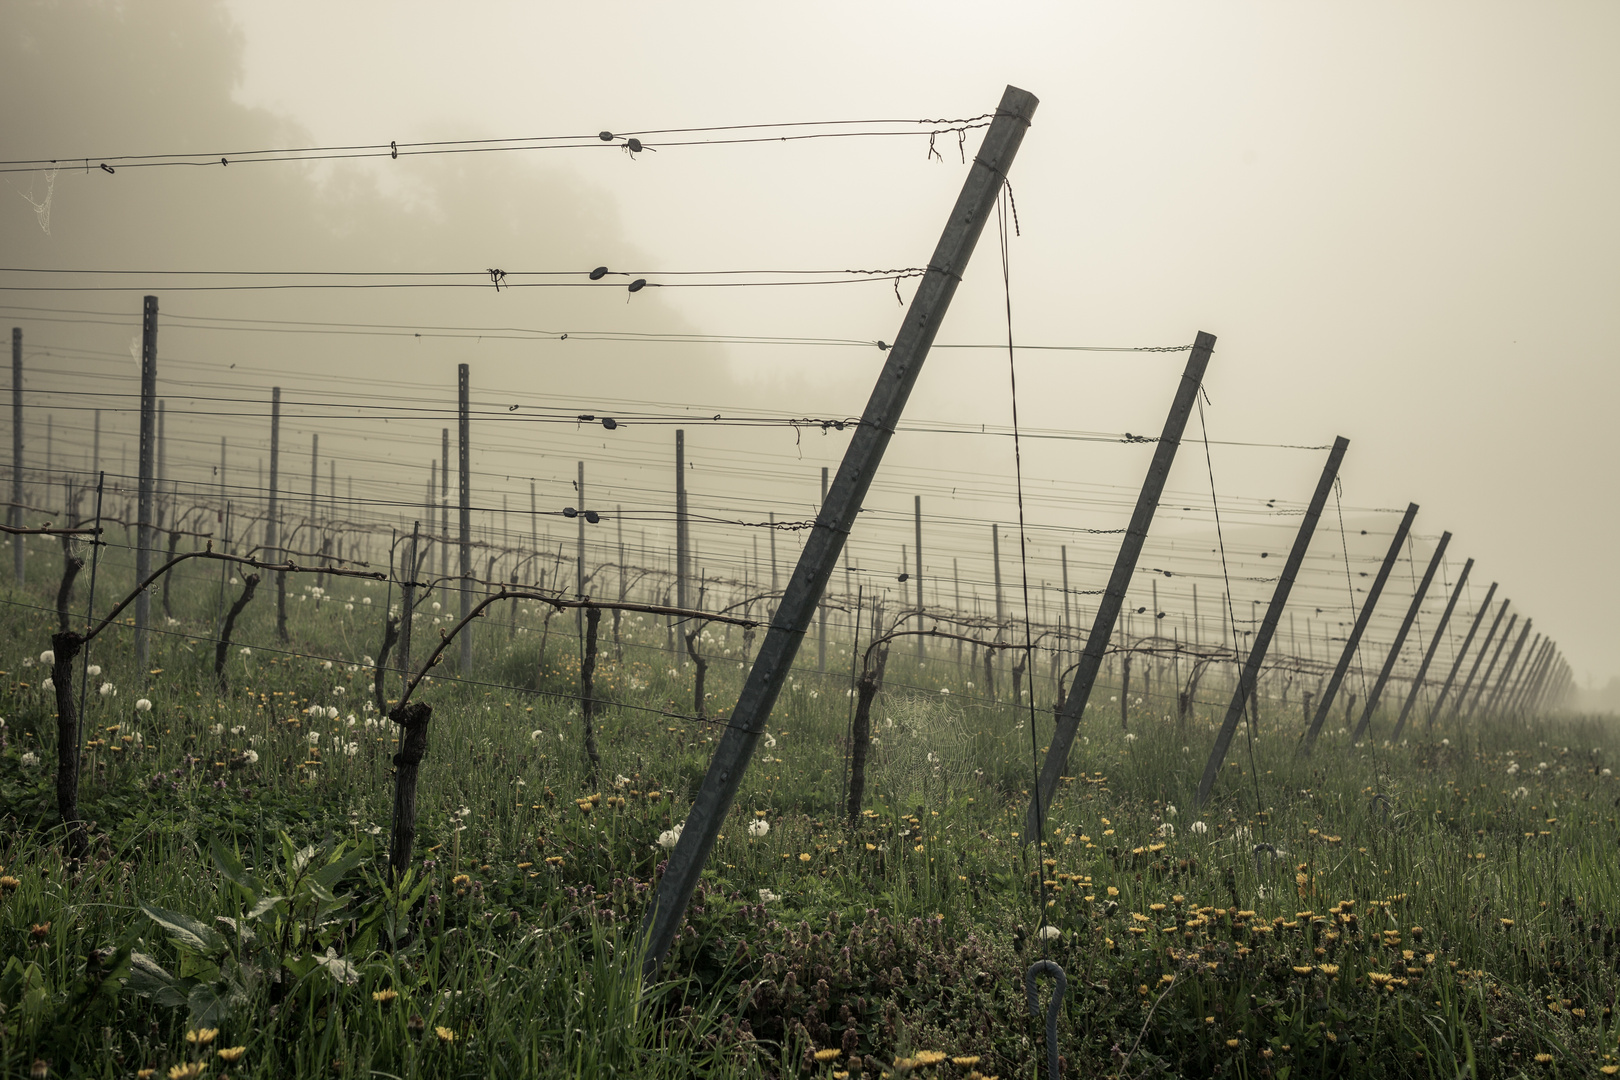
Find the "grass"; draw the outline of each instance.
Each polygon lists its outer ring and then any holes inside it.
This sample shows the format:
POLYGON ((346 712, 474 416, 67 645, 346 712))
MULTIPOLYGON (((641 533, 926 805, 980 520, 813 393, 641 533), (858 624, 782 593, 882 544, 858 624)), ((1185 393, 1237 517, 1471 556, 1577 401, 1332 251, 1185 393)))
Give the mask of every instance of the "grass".
MULTIPOLYGON (((422 694, 434 706, 413 875, 396 889, 383 876, 393 728, 367 707, 387 588, 334 581, 325 600, 289 583, 290 645, 275 642, 271 587, 242 616, 223 698, 211 678, 217 570, 182 573, 147 675, 132 671, 124 632, 98 639, 89 658, 113 690, 90 695, 82 802, 96 841, 89 865, 69 868, 54 815, 52 698, 40 688, 52 589, 13 589, 1 611, 0 756, 0 1072, 107 1077, 228 1073, 245 1076, 540 1076, 1035 1075, 1045 1039, 1024 998, 1023 971, 1046 954, 1068 972, 1058 1037, 1069 1076, 1592 1076, 1618 1066, 1616 912, 1620 910, 1620 788, 1606 770, 1618 747, 1609 721, 1579 717, 1419 725, 1400 746, 1350 745, 1335 727, 1308 760, 1295 757, 1299 709, 1265 700, 1259 738, 1238 740, 1210 806, 1194 812, 1193 794, 1216 720, 1212 682, 1185 732, 1148 701, 1121 732, 1115 686, 1099 685, 1039 856, 1017 841, 1032 771, 1028 710, 987 702, 948 650, 920 665, 900 649, 875 710, 870 800, 857 828, 840 821, 849 677, 800 669, 784 693, 660 981, 642 985, 632 943, 665 854, 658 839, 681 822, 721 729, 663 714, 690 712, 691 678, 659 622, 627 617, 622 661, 607 646, 597 692, 623 704, 598 722, 604 774, 590 783, 572 693, 578 662, 571 620, 553 618, 543 659, 539 615, 498 613, 480 625, 471 679, 433 681, 422 694)), ((711 708, 725 714, 741 680, 741 632, 709 631, 711 708)), ((1050 734, 1050 678, 1039 683, 1038 739, 1050 734)))

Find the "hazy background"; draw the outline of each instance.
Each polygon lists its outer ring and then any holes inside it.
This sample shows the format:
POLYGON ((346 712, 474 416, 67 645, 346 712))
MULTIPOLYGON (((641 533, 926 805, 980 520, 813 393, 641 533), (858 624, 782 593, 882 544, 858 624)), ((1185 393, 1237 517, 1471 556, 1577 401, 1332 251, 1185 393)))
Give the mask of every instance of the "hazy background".
MULTIPOLYGON (((1475 557, 1474 600, 1493 579, 1599 688, 1618 674, 1620 583, 1605 567, 1616 520, 1610 414, 1620 386, 1620 220, 1613 193, 1620 171, 1620 9, 1611 4, 1353 3, 622 5, 279 3, 13 3, 0 12, 0 157, 92 158, 57 174, 45 233, 43 173, 0 176, 0 236, 6 268, 173 270, 832 269, 921 265, 966 174, 950 137, 931 162, 926 139, 859 139, 625 153, 614 149, 99 173, 95 160, 120 154, 514 136, 806 120, 974 116, 991 110, 1009 81, 1042 98, 1012 174, 1022 235, 1011 242, 1014 331, 1021 344, 1177 345, 1206 329, 1219 337, 1207 380, 1211 439, 1306 446, 1352 439, 1342 476, 1352 565, 1370 570, 1405 502, 1420 503, 1416 542, 1382 610, 1393 622, 1441 529, 1455 533, 1445 579, 1475 557)), ((506 407, 689 414, 695 508, 724 519, 811 517, 822 464, 836 465, 848 435, 702 426, 700 414, 858 415, 882 357, 876 349, 375 337, 203 330, 199 318, 892 339, 902 314, 889 285, 705 290, 456 290, 183 293, 174 278, 133 276, 116 292, 5 291, 3 323, 25 327, 32 402, 51 409, 57 455, 87 457, 88 408, 103 408, 105 467, 137 424, 130 403, 141 294, 162 296, 161 389, 169 405, 171 475, 206 479, 227 435, 233 476, 248 485, 267 432, 268 385, 287 389, 287 472, 307 493, 308 435, 380 504, 420 494, 454 403, 455 364, 472 364, 479 503, 525 510, 531 478, 543 513, 571 502, 575 460, 587 459, 591 488, 659 548, 667 535, 672 430, 497 424, 506 407), (425 409, 379 423, 377 403, 425 409)), ((989 523, 1014 521, 1010 441, 989 435, 912 432, 895 440, 851 555, 892 589, 914 493, 924 496, 929 589, 960 559, 964 589, 985 593, 989 523)), ((1057 545, 1068 544, 1074 588, 1100 588, 1118 539, 1070 531, 1122 526, 1152 448, 1105 440, 1025 443, 1034 578, 1055 582, 1057 545)), ((1186 354, 1021 353, 1020 416, 1027 429, 1157 434, 1186 354)), ((1271 592, 1259 554, 1285 551, 1323 451, 1216 445, 1211 449, 1239 615, 1271 592)), ((1185 583, 1221 590, 1203 447, 1186 444, 1144 563, 1176 566, 1160 606, 1178 611, 1185 583)), ((1005 353, 944 349, 932 355, 906 414, 910 420, 1003 426, 1010 420, 1005 353)), ((956 344, 1006 340, 995 234, 987 231, 939 340, 956 344)), ((1322 532, 1294 609, 1347 618, 1343 562, 1322 532)), ((699 529, 700 560, 735 571, 763 535, 717 524, 699 529)), ((6 272, 4 286, 113 284, 6 272)))

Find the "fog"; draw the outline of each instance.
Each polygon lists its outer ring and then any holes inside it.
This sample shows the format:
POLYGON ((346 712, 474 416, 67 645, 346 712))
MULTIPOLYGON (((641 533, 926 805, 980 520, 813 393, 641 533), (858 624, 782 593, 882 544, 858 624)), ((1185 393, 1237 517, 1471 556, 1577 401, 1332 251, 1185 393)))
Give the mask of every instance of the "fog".
MULTIPOLYGON (((1214 474, 1236 606, 1270 597, 1265 577, 1291 536, 1333 436, 1349 436, 1340 517, 1325 518, 1295 610, 1348 611, 1340 551, 1373 570, 1401 509, 1419 503, 1415 542, 1382 607, 1387 640, 1442 529, 1454 533, 1443 581, 1473 556, 1472 599, 1492 581, 1561 646, 1586 685, 1618 677, 1620 580, 1601 569, 1616 525, 1608 413, 1620 387, 1620 219, 1612 194, 1620 163, 1620 9, 1599 3, 981 5, 639 6, 11 2, 0 15, 4 159, 56 159, 61 170, 5 173, 0 212, 7 325, 24 328, 33 415, 51 414, 57 455, 87 467, 88 409, 103 409, 105 468, 136 427, 131 394, 141 295, 161 297, 160 369, 176 477, 206 480, 226 436, 244 486, 266 451, 268 386, 285 387, 291 477, 307 468, 311 434, 360 492, 392 505, 421 493, 453 412, 456 364, 472 366, 476 499, 489 512, 525 509, 531 479, 544 514, 570 502, 576 460, 587 461, 589 491, 661 551, 668 528, 675 420, 687 428, 701 557, 734 573, 768 537, 735 521, 808 519, 848 434, 815 426, 721 427, 701 417, 841 418, 859 415, 883 355, 875 346, 667 341, 677 335, 892 341, 904 311, 890 282, 767 288, 674 288, 672 271, 880 269, 924 265, 966 173, 954 136, 839 139, 622 150, 609 143, 587 149, 102 171, 97 163, 128 154, 191 153, 830 120, 980 117, 1011 82, 1042 99, 1010 177, 1018 217, 1005 293, 994 230, 987 230, 938 340, 985 345, 1018 345, 1177 346, 1205 330, 1219 337, 1206 382, 1209 445, 1184 444, 1144 563, 1174 564, 1211 597, 1223 587, 1209 489, 1214 474), (224 280, 157 272, 349 271, 356 286, 387 272, 465 272, 456 287, 185 291, 224 280), (484 271, 579 271, 599 265, 644 272, 655 288, 496 288, 484 271), (611 434, 592 424, 528 423, 544 412, 644 416, 611 434), (21 271, 141 270, 121 278, 21 271)), ((1033 579, 1055 582, 1058 546, 1068 545, 1075 589, 1100 589, 1117 540, 1080 530, 1122 527, 1152 449, 1118 437, 1159 431, 1186 353, 1020 351, 1019 418, 1026 431, 1102 433, 1022 443, 1033 579)), ((852 559, 891 592, 915 494, 923 496, 930 589, 960 560, 964 589, 985 592, 989 524, 1016 522, 1006 349, 935 350, 852 543, 852 559)), ((1187 598, 1177 581, 1159 603, 1180 612, 1187 598)), ((43 465, 39 419, 29 433, 30 461, 43 465)), ((779 533, 785 562, 799 538, 779 533)))

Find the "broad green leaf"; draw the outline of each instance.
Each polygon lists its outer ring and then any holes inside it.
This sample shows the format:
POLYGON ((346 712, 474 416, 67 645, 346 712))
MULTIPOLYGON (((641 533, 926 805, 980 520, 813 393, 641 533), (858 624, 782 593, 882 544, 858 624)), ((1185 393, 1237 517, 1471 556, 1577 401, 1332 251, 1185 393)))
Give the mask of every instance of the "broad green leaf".
POLYGON ((222 951, 226 945, 224 939, 212 928, 184 914, 157 907, 143 901, 139 906, 147 916, 165 928, 177 943, 201 952, 210 953, 222 951))
POLYGON ((186 1002, 190 1010, 189 1025, 193 1028, 220 1027, 234 1010, 247 1003, 246 997, 234 987, 226 985, 203 984, 192 988, 186 1002))
POLYGON ((157 1004, 168 1007, 178 1007, 186 1004, 186 996, 181 985, 150 956, 139 952, 131 952, 127 987, 137 995, 151 998, 157 1004))
POLYGON ((359 972, 351 962, 344 958, 337 955, 335 949, 329 947, 326 951, 326 955, 314 957, 316 963, 325 970, 335 980, 344 985, 353 985, 359 981, 359 972))
POLYGON ((278 895, 261 897, 247 914, 246 919, 255 922, 261 921, 265 915, 277 907, 286 898, 278 895))
POLYGON ((260 890, 259 882, 249 873, 233 851, 222 844, 217 837, 211 837, 209 843, 210 853, 214 863, 222 875, 247 894, 247 902, 251 905, 257 902, 260 890))
POLYGON ((314 875, 314 880, 329 890, 335 888, 338 882, 361 863, 365 857, 361 850, 353 850, 343 854, 341 847, 335 857, 314 875))

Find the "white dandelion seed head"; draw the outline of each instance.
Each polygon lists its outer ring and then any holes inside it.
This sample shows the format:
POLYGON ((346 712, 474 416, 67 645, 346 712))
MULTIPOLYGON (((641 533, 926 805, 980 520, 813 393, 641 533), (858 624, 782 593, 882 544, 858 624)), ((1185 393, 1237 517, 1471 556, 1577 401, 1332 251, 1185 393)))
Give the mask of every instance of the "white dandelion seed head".
POLYGON ((89 665, 86 670, 86 675, 89 677, 97 677, 101 675, 102 669, 100 665, 89 665))
POLYGON ((1195 821, 1188 826, 1189 832, 1196 834, 1204 834, 1208 832, 1208 827, 1206 823, 1202 821, 1195 821))
POLYGON ((53 665, 55 657, 53 650, 44 650, 39 657, 39 663, 46 665, 53 665))
POLYGON ((336 720, 339 715, 339 710, 335 707, 328 706, 324 711, 325 718, 329 720, 336 720))
POLYGON ((770 830, 770 826, 767 820, 761 819, 757 819, 747 825, 747 831, 750 836, 756 838, 761 838, 767 835, 770 830))
POLYGON ((142 713, 149 712, 153 706, 149 699, 141 698, 135 702, 134 708, 137 713, 142 713))
POLYGON ((249 749, 244 751, 242 757, 245 764, 250 766, 256 764, 259 760, 259 755, 255 750, 249 749))
POLYGON ((54 691, 54 679, 47 677, 40 684, 41 691, 49 692, 54 691))
POLYGON ((111 682, 103 682, 98 689, 98 693, 103 697, 116 696, 117 690, 111 682))
POLYGON ((758 894, 762 903, 769 903, 782 899, 781 895, 775 893, 768 888, 759 888, 758 894))
POLYGON ((223 735, 224 731, 224 725, 221 723, 216 723, 210 727, 210 734, 216 737, 223 735))
POLYGON ((39 759, 37 754, 31 750, 22 754, 20 761, 23 767, 28 768, 35 768, 39 763, 39 759))
POLYGON ((666 849, 673 849, 677 844, 680 838, 683 826, 677 825, 671 829, 660 833, 657 841, 658 845, 666 849))
POLYGON ((1053 940, 1061 937, 1062 931, 1057 927, 1050 925, 1044 925, 1038 932, 1038 937, 1043 940, 1053 940))

